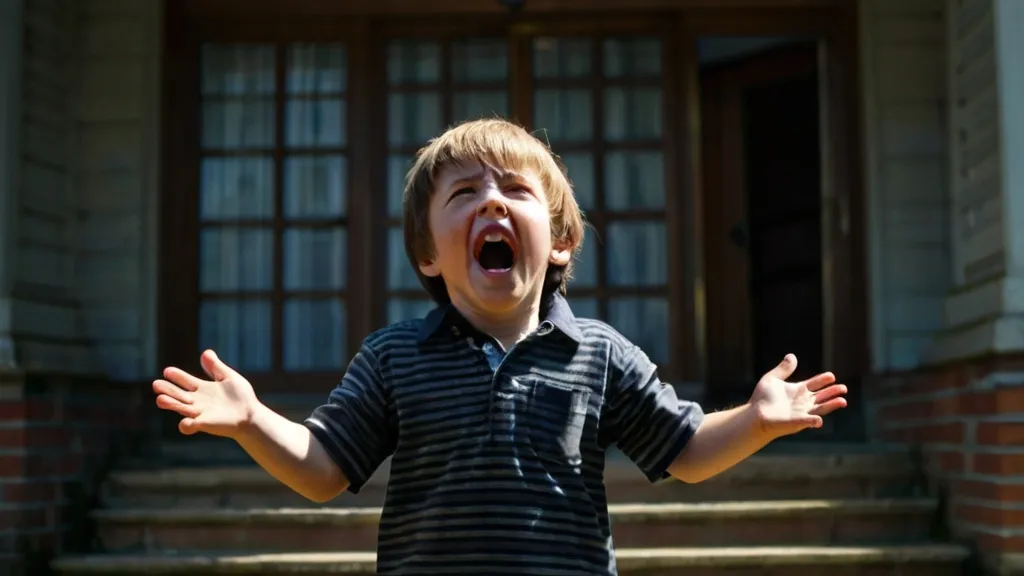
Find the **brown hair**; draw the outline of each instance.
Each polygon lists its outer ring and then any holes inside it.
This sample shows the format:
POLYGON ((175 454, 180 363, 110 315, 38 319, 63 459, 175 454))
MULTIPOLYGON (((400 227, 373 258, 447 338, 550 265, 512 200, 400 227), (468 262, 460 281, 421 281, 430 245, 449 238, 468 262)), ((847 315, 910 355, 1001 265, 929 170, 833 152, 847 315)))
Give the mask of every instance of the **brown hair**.
MULTIPOLYGON (((429 207, 438 174, 445 166, 481 162, 513 170, 532 170, 541 182, 548 202, 553 240, 572 245, 574 257, 582 245, 584 236, 584 220, 564 167, 548 146, 516 124, 500 119, 481 119, 462 123, 451 128, 419 150, 414 164, 406 176, 403 198, 404 224, 404 240, 407 256, 422 284, 435 302, 442 304, 450 301, 444 280, 440 277, 429 277, 422 274, 420 264, 434 257, 434 248, 429 225, 429 207)), ((545 297, 557 291, 564 293, 572 271, 572 259, 566 266, 548 265, 543 291, 545 297)))

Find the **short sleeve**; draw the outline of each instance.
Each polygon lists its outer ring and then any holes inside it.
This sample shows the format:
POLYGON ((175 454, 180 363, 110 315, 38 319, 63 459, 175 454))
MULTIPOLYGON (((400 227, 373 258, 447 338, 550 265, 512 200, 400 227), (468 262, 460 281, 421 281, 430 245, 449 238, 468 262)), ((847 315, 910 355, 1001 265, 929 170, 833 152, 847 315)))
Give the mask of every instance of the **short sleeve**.
POLYGON ((704 412, 697 403, 679 399, 674 388, 659 379, 656 367, 642 350, 635 346, 612 351, 605 413, 601 419, 608 434, 607 441, 616 444, 640 469, 652 483, 668 477, 668 468, 685 447, 703 421, 704 412))
POLYGON ((349 491, 356 494, 385 459, 393 453, 397 436, 393 407, 380 372, 377 356, 371 348, 365 344, 352 360, 341 382, 330 394, 327 403, 318 407, 303 423, 320 442, 350 482, 349 491))

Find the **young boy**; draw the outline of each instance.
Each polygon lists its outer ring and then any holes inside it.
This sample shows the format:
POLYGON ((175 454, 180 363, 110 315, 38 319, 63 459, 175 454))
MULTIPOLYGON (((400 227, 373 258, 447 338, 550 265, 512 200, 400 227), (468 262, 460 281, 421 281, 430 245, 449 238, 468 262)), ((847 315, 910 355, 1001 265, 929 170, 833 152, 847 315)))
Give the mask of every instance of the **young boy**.
POLYGON ((649 357, 604 322, 575 318, 562 295, 584 233, 584 222, 565 174, 546 146, 519 127, 501 120, 480 120, 454 127, 422 149, 406 181, 404 201, 405 244, 409 258, 438 307, 424 319, 394 324, 367 337, 330 399, 301 424, 291 422, 262 405, 247 381, 207 350, 200 359, 210 382, 169 367, 153 385, 159 407, 180 413, 182 433, 204 432, 235 439, 267 472, 312 501, 325 502, 347 489, 356 493, 381 463, 391 455, 391 473, 379 531, 378 570, 381 574, 498 574, 613 575, 616 570, 603 478, 606 448, 616 444, 652 481, 671 476, 686 482, 700 482, 740 462, 777 437, 820 425, 822 416, 845 405, 845 390, 829 372, 800 383, 786 383, 797 364, 792 354, 759 381, 748 404, 705 416, 699 405, 677 399, 673 387, 662 384, 649 357))

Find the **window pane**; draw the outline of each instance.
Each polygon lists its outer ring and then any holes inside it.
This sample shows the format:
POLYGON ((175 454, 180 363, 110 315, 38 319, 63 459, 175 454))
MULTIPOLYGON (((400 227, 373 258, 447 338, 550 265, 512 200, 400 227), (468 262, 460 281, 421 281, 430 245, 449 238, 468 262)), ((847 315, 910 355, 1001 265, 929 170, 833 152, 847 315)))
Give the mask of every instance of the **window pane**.
POLYGON ((342 217, 347 213, 347 167, 347 158, 343 156, 295 156, 284 159, 284 210, 286 218, 292 219, 307 218, 315 218, 324 219, 342 217))
POLYGON ((597 236, 588 230, 585 236, 583 244, 575 259, 573 271, 573 278, 569 286, 579 288, 591 288, 598 285, 597 270, 597 258, 601 248, 597 243, 597 236))
POLYGON ((203 95, 238 95, 271 94, 275 91, 275 54, 273 46, 238 45, 204 45, 201 54, 201 90, 203 95))
POLYGON ((508 100, 507 93, 503 91, 459 91, 454 94, 452 103, 454 122, 481 118, 508 117, 508 100))
POLYGON ((270 290, 272 286, 273 262, 273 232, 270 228, 247 229, 218 228, 202 230, 200 238, 200 289, 205 292, 270 290))
POLYGON ((668 304, 664 298, 615 298, 610 300, 608 309, 609 315, 608 322, 641 349, 656 363, 665 363, 668 359, 668 304))
POLYGON ((568 38, 564 39, 548 38, 536 38, 533 43, 533 58, 534 76, 539 79, 550 78, 575 78, 589 76, 592 68, 591 47, 591 41, 587 39, 568 38))
POLYGON ((607 154, 605 158, 605 199, 606 207, 611 210, 655 209, 664 207, 664 172, 662 151, 649 151, 647 152, 616 152, 607 154))
POLYGON ((508 75, 507 41, 503 39, 467 39, 453 41, 451 60, 452 77, 455 83, 482 82, 488 82, 493 81, 504 82, 508 75))
POLYGON ((609 39, 604 41, 603 50, 604 75, 609 78, 630 77, 657 77, 661 71, 661 42, 657 39, 609 39))
POLYGON ((290 229, 285 231, 283 239, 285 276, 282 281, 286 290, 342 290, 346 284, 347 254, 347 243, 346 230, 339 228, 332 229, 290 229))
POLYGON ((407 41, 395 41, 388 45, 387 63, 389 84, 428 84, 440 82, 441 56, 440 45, 435 42, 407 41))
POLYGON ((313 45, 299 44, 291 46, 288 53, 287 88, 288 93, 338 93, 345 90, 347 74, 347 56, 343 45, 313 45))
POLYGON ((202 146, 209 149, 268 148, 273 146, 275 134, 274 113, 274 103, 270 100, 240 100, 236 101, 213 101, 203 103, 202 124, 202 146))
POLYGON ((594 192, 594 162, 593 155, 589 153, 569 153, 560 156, 566 168, 568 176, 573 186, 577 202, 584 211, 595 207, 594 192))
POLYGON ((388 159, 388 172, 387 176, 388 200, 388 214, 392 217, 402 217, 402 204, 404 188, 404 181, 406 174, 413 164, 414 157, 410 155, 391 155, 388 159))
POLYGON ((346 101, 339 99, 327 99, 321 100, 297 99, 288 101, 285 114, 286 120, 286 145, 290 147, 308 147, 343 146, 347 140, 346 109, 346 101))
POLYGON ((605 139, 613 142, 634 139, 652 139, 661 137, 662 124, 661 91, 655 88, 606 88, 604 94, 605 139))
POLYGON ((578 318, 600 319, 599 314, 598 301, 594 298, 573 298, 571 288, 567 300, 574 315, 578 318))
POLYGON ((609 284, 615 286, 660 286, 666 284, 667 248, 665 226, 664 222, 615 222, 608 225, 606 234, 608 238, 604 244, 606 252, 608 269, 615 272, 608 277, 609 284))
POLYGON ((399 93, 389 95, 388 124, 389 142, 393 147, 410 146, 420 147, 431 138, 439 134, 443 126, 443 118, 440 94, 436 93, 412 93, 404 94, 399 93))
POLYGON ((435 306, 434 301, 427 299, 389 299, 387 307, 387 323, 394 323, 414 319, 424 318, 435 306))
POLYGON ((249 158, 205 158, 201 162, 200 218, 204 220, 216 220, 272 218, 274 209, 273 194, 273 160, 265 157, 251 157, 249 158))
POLYGON ((199 313, 199 337, 200 351, 211 348, 229 365, 241 371, 264 371, 270 369, 271 359, 271 306, 268 300, 250 300, 246 301, 207 301, 201 303, 199 313))
POLYGON ((542 89, 535 92, 535 128, 546 132, 537 135, 543 140, 546 138, 548 142, 585 142, 591 139, 593 121, 591 95, 589 91, 577 89, 562 90, 542 89))
POLYGON ((404 245, 403 229, 399 227, 391 227, 388 232, 388 289, 420 289, 422 286, 416 273, 407 257, 404 245))
POLYGON ((283 360, 284 368, 290 371, 305 370, 323 370, 342 369, 347 351, 346 328, 347 324, 346 311, 343 303, 337 299, 321 300, 308 300, 290 299, 285 302, 282 315, 283 327, 283 360))

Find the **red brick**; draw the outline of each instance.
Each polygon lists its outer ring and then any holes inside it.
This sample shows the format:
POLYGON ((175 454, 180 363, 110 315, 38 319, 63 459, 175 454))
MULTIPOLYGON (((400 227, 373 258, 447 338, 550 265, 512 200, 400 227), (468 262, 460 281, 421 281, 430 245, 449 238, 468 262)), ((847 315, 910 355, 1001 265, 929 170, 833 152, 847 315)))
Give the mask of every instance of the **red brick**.
POLYGON ((978 424, 976 435, 976 440, 979 444, 994 445, 1024 445, 1024 423, 986 422, 982 422, 978 424))
POLYGON ((946 451, 936 451, 930 453, 926 458, 929 464, 927 468, 937 468, 943 472, 950 473, 961 472, 965 470, 966 458, 964 454, 960 452, 946 451))
POLYGON ((971 470, 974 472, 984 474, 1011 475, 1024 474, 1024 454, 975 454, 972 459, 971 470))
POLYGON ((23 456, 19 455, 0 455, 0 478, 9 477, 20 477, 23 473, 25 461, 23 456))
POLYGON ((28 482, 11 482, 0 485, 0 494, 3 502, 16 503, 45 502, 51 502, 55 500, 57 496, 57 487, 55 483, 39 481, 33 482, 28 482))
POLYGON ((8 422, 13 421, 21 421, 27 419, 28 407, 24 401, 0 401, 0 421, 8 422))
POLYGON ((1012 414, 1024 413, 1024 387, 1016 387, 987 391, 973 392, 965 395, 960 407, 960 413, 966 415, 974 415, 978 416, 1012 414))
POLYGON ((1004 536, 988 533, 976 533, 973 537, 974 543, 981 552, 1024 552, 1024 537, 1020 536, 1004 536))
POLYGON ((1001 481, 970 481, 964 480, 954 483, 953 492, 957 497, 964 497, 989 500, 1000 502, 1024 502, 1024 483, 1005 483, 1001 481))
POLYGON ((0 449, 15 449, 22 448, 25 444, 25 438, 26 434, 22 426, 18 426, 16 427, 0 428, 0 449))
POLYGON ((887 437, 898 442, 918 444, 938 443, 947 444, 957 444, 962 442, 964 437, 964 425, 961 421, 952 423, 923 425, 893 430, 894 434, 887 434, 887 437))

